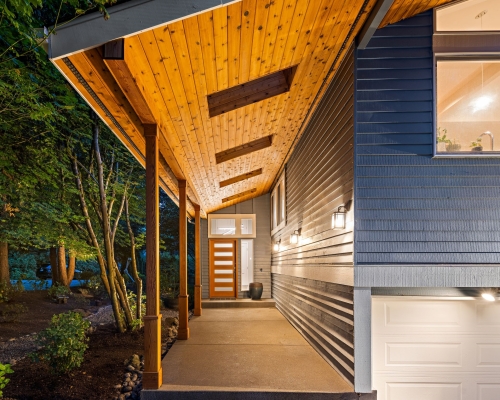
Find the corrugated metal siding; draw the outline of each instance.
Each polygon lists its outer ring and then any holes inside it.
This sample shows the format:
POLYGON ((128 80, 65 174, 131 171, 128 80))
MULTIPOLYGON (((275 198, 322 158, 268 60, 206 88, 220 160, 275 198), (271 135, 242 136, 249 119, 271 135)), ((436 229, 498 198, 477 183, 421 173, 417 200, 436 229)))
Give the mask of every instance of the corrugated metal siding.
POLYGON ((286 167, 286 207, 287 215, 286 226, 274 235, 273 242, 281 239, 282 251, 273 253, 273 297, 276 301, 277 307, 318 352, 321 356, 352 384, 354 379, 353 322, 353 227, 352 219, 345 230, 332 230, 331 225, 332 214, 340 206, 352 199, 353 191, 354 83, 354 53, 350 50, 326 92, 289 160, 286 167), (290 236, 296 229, 301 229, 301 243, 296 245, 290 244, 290 236))
POLYGON ((281 251, 273 253, 272 262, 274 271, 290 275, 308 277, 307 270, 317 272, 318 267, 325 268, 334 276, 334 269, 347 267, 350 275, 344 282, 332 282, 352 284, 353 246, 353 224, 348 222, 346 230, 331 230, 331 220, 333 212, 353 198, 353 156, 354 58, 351 50, 331 83, 289 160, 286 167, 286 226, 273 236, 273 241, 281 240, 281 251), (301 228, 301 244, 296 245, 290 244, 290 234, 301 228))
POLYGON ((352 287, 314 280, 288 276, 280 274, 273 274, 273 297, 276 301, 276 307, 309 342, 328 363, 340 373, 353 385, 354 380, 353 321, 353 291, 352 287))
MULTIPOLYGON (((213 214, 256 214, 256 237, 254 240, 254 281, 263 283, 264 287, 262 298, 271 298, 271 255, 270 218, 270 195, 266 194, 255 198, 217 211, 213 214)), ((209 298, 209 274, 208 221, 203 219, 201 240, 202 244, 202 296, 205 300, 209 298)), ((241 249, 240 240, 238 240, 238 252, 237 256, 238 270, 238 286, 241 279, 241 249)), ((240 285, 238 288, 238 298, 248 298, 248 292, 239 290, 240 285)))
POLYGON ((357 52, 356 131, 355 265, 382 264, 475 264, 500 263, 500 249, 498 242, 500 219, 500 160, 471 158, 451 159, 433 159, 433 89, 432 12, 426 12, 416 17, 378 30, 366 50, 357 52))

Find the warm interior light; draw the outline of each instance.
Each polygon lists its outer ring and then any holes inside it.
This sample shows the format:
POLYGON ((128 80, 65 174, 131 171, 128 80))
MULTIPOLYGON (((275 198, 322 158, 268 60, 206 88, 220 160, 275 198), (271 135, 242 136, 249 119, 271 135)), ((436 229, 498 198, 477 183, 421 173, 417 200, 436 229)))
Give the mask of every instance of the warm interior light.
POLYGON ((293 234, 291 235, 290 239, 290 243, 292 244, 296 244, 298 243, 300 234, 298 230, 295 230, 293 234))
POLYGON ((492 302, 496 300, 495 296, 490 292, 484 292, 483 294, 482 292, 482 297, 484 300, 492 302))
POLYGON ((346 211, 340 211, 340 209, 344 207, 341 207, 343 206, 339 207, 338 211, 333 213, 332 218, 332 228, 335 229, 344 229, 346 225, 346 211))
POLYGON ((475 113, 478 111, 484 110, 488 108, 493 101, 493 100, 492 96, 487 95, 483 95, 475 99, 471 102, 471 106, 473 107, 473 113, 475 113))

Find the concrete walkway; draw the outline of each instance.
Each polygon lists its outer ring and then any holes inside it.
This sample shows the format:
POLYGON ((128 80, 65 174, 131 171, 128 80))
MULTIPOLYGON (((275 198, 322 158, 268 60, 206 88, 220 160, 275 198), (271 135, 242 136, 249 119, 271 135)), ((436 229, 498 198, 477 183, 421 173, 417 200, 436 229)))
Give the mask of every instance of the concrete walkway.
POLYGON ((239 309, 204 309, 202 317, 193 317, 190 322, 191 338, 186 341, 177 341, 163 360, 163 385, 159 391, 143 391, 142 399, 253 399, 358 399, 352 388, 335 370, 331 368, 275 308, 241 308, 239 309))

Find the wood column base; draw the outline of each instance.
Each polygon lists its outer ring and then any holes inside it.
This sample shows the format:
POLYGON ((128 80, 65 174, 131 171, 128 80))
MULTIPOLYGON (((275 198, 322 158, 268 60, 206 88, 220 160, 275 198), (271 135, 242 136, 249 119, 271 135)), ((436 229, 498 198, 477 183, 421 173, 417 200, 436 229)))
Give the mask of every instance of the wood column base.
POLYGON ((162 384, 161 348, 161 314, 157 315, 148 315, 144 316, 144 344, 145 348, 144 359, 143 386, 146 389, 158 389, 162 384))
POLYGON ((195 285, 194 302, 194 315, 197 316, 201 316, 202 314, 201 298, 202 290, 202 285, 195 285))
POLYGON ((185 340, 189 339, 190 335, 190 331, 188 325, 188 299, 189 295, 179 295, 179 323, 177 339, 185 340))

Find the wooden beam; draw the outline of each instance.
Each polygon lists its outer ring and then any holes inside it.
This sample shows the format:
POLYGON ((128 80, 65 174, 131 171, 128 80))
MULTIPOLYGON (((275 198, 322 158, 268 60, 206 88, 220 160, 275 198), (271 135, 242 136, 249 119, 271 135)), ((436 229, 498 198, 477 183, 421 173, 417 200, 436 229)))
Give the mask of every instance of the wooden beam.
POLYGON ((228 197, 222 199, 222 201, 223 203, 237 199, 251 194, 256 192, 256 190, 258 189, 254 188, 253 189, 242 192, 228 197))
POLYGON ((215 154, 216 162, 218 164, 253 152, 272 146, 273 134, 265 137, 249 142, 245 144, 228 149, 215 154))
POLYGON ((202 292, 201 275, 201 229, 200 222, 201 224, 200 211, 200 206, 194 203, 195 213, 195 277, 194 310, 194 316, 201 316, 202 314, 201 296, 202 292))
POLYGON ((219 185, 220 188, 242 181, 253 177, 262 174, 262 168, 260 168, 250 172, 236 176, 220 182, 219 185))
POLYGON ((186 205, 187 201, 186 188, 187 185, 185 180, 179 180, 179 256, 180 271, 179 276, 180 283, 179 304, 179 318, 178 339, 183 340, 189 339, 190 333, 188 325, 188 304, 187 281, 187 212, 186 205))
POLYGON ((146 143, 146 314, 144 318, 144 344, 145 348, 144 361, 143 386, 147 389, 158 389, 162 384, 161 347, 161 317, 159 303, 160 299, 159 294, 159 179, 158 172, 159 168, 158 129, 156 125, 144 125, 144 132, 146 143))
POLYGON ((394 2, 394 0, 378 0, 365 23, 361 29, 356 39, 357 47, 359 49, 365 49, 384 18, 387 14, 389 10, 394 2))
POLYGON ((275 96, 289 91, 296 71, 296 66, 294 66, 254 80, 249 82, 220 91, 207 96, 210 117, 213 117, 275 96))
POLYGON ((129 102, 134 109, 143 124, 159 124, 159 116, 153 101, 149 97, 147 87, 142 83, 141 78, 136 69, 133 68, 133 61, 125 48, 125 43, 126 39, 120 39, 104 44, 103 60, 129 102))

